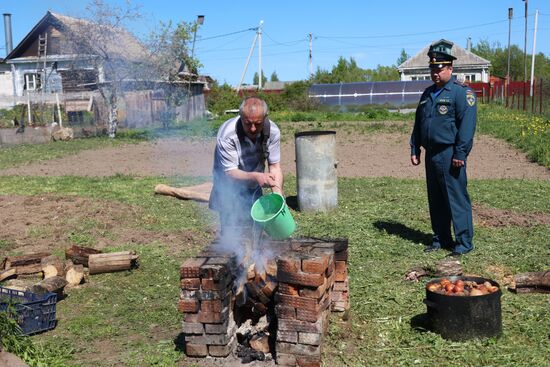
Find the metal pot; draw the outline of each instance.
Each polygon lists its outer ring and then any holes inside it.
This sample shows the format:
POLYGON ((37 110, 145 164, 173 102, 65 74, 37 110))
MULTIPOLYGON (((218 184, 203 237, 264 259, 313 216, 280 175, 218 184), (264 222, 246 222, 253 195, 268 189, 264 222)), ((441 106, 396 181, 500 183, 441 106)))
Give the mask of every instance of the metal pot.
MULTIPOLYGON (((460 279, 464 281, 473 281, 479 284, 486 282, 486 281, 499 288, 498 291, 489 294, 478 296, 461 296, 445 295, 430 291, 426 287, 426 298, 424 302, 427 306, 427 314, 433 331, 439 334, 445 339, 456 341, 462 341, 474 338, 487 338, 497 336, 502 333, 501 306, 500 298, 502 294, 499 284, 491 280, 478 277, 463 277, 455 276, 446 278, 453 282, 460 279)), ((436 278, 427 283, 427 286, 433 283, 438 283, 444 278, 436 278)))

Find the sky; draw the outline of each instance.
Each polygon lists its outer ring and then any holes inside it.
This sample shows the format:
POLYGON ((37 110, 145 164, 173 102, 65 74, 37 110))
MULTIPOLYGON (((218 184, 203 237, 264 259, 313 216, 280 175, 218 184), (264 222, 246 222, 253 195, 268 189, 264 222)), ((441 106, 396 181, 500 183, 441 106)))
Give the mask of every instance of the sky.
MULTIPOLYGON (((508 8, 513 8, 513 18, 511 24, 511 43, 518 45, 523 51, 525 39, 525 0, 469 0, 436 2, 432 0, 340 1, 277 0, 273 1, 223 0, 131 0, 132 5, 140 6, 141 19, 127 24, 127 28, 142 40, 157 28, 160 22, 195 22, 198 15, 204 15, 204 23, 196 33, 194 53, 203 66, 199 72, 211 76, 219 82, 237 86, 240 82, 256 33, 255 29, 263 20, 261 57, 263 73, 269 78, 274 71, 282 82, 307 79, 310 72, 309 51, 310 47, 309 34, 312 34, 312 69, 331 70, 339 58, 354 58, 360 68, 395 65, 403 48, 412 57, 425 46, 442 38, 449 40, 465 48, 469 37, 474 45, 483 40, 507 47, 509 29, 508 8)), ((13 46, 17 45, 48 10, 74 17, 86 17, 86 6, 91 2, 82 0, 1 0, 0 7, 2 13, 12 13, 13 46)), ((532 54, 535 26, 535 11, 539 10, 536 44, 536 52, 550 56, 550 0, 528 0, 527 52, 532 54)), ((259 67, 259 42, 256 42, 243 82, 250 84, 259 67)), ((0 57, 5 57, 4 27, 0 27, 0 57)), ((103 0, 110 5, 124 4, 124 0, 103 0)))

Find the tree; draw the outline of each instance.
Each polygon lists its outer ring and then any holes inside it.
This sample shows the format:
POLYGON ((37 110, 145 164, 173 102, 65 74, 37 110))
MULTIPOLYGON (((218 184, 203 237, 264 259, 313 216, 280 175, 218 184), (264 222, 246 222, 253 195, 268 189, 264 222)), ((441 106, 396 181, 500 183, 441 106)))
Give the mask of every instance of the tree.
POLYGON ((400 65, 410 58, 410 57, 407 53, 404 48, 401 51, 400 55, 396 61, 396 66, 398 66, 400 65))
POLYGON ((274 72, 271 75, 270 80, 271 82, 275 82, 279 81, 279 79, 276 73, 276 71, 272 71, 274 72))
POLYGON ((91 63, 96 71, 96 85, 108 108, 108 136, 114 139, 118 126, 117 114, 119 101, 124 89, 124 81, 132 79, 141 74, 143 65, 148 56, 147 51, 137 42, 132 42, 132 47, 129 47, 129 42, 136 39, 123 28, 124 23, 135 20, 141 17, 138 7, 133 7, 128 3, 123 7, 110 6, 101 0, 94 0, 87 7, 88 15, 87 19, 79 19, 68 26, 61 25, 66 28, 64 33, 70 49, 73 54, 77 55, 74 62, 75 68, 79 68, 82 63, 91 63))
MULTIPOLYGON (((258 72, 255 72, 253 78, 253 85, 259 85, 259 77, 258 72)), ((267 78, 263 72, 262 70, 262 85, 265 85, 266 81, 267 83, 267 78)))
POLYGON ((171 22, 165 23, 161 22, 158 31, 151 33, 148 44, 151 56, 148 69, 150 73, 147 79, 159 81, 157 86, 163 91, 168 111, 162 119, 163 126, 168 127, 170 122, 175 119, 174 111, 176 106, 180 105, 189 98, 191 91, 191 82, 197 79, 198 69, 201 66, 197 59, 189 57, 189 44, 198 24, 194 24, 183 21, 174 26, 171 22))

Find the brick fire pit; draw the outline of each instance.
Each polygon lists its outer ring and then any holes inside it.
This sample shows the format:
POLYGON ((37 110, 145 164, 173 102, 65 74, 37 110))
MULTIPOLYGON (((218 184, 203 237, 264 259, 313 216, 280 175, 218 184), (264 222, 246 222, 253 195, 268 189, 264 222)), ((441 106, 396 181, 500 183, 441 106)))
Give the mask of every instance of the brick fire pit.
POLYGON ((180 268, 181 290, 178 308, 184 315, 183 328, 186 355, 194 357, 226 357, 235 351, 237 342, 236 329, 248 316, 257 317, 267 314, 274 329, 270 352, 279 366, 320 366, 322 343, 327 330, 330 312, 349 312, 348 253, 348 239, 331 240, 303 238, 284 241, 270 241, 261 245, 273 252, 263 265, 243 263, 242 255, 221 251, 219 244, 215 242, 197 256, 186 260, 180 268))

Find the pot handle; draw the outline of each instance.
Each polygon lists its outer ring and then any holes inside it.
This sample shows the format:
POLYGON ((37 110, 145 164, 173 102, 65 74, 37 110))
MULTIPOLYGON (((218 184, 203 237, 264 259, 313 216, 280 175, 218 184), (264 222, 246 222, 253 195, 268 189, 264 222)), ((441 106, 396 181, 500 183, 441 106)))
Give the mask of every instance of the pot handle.
POLYGON ((423 303, 427 305, 429 307, 436 309, 438 309, 438 304, 434 302, 427 299, 423 299, 423 303))

